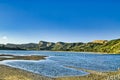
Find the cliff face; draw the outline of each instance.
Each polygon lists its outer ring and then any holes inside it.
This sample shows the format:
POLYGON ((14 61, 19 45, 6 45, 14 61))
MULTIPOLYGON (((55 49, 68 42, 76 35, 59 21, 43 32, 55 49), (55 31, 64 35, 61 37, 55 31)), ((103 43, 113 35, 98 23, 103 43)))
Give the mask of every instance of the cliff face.
POLYGON ((40 41, 38 45, 40 51, 41 50, 50 50, 52 48, 55 43, 43 41, 40 41))
POLYGON ((109 42, 106 40, 94 40, 93 43, 98 43, 103 44, 109 42))

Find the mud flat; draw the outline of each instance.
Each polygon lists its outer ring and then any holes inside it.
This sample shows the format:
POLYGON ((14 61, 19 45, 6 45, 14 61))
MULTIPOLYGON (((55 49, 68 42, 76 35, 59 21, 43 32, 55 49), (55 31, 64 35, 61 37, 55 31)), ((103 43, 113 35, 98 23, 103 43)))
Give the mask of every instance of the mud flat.
POLYGON ((120 80, 120 70, 116 71, 106 72, 99 72, 91 70, 79 69, 85 71, 90 73, 90 74, 86 76, 82 76, 70 77, 64 77, 58 78, 55 80, 120 80))
POLYGON ((2 54, 1 56, 0 54, 0 61, 7 60, 38 60, 45 59, 46 56, 38 56, 34 55, 28 56, 18 56, 10 55, 6 55, 2 54))
MULTIPOLYGON (((0 64, 0 80, 54 80, 51 78, 46 77, 33 73, 23 70, 17 68, 13 68, 5 65, 0 64)), ((0 61, 7 60, 38 60, 45 59, 46 56, 21 56, 7 55, 0 55, 0 61)))
POLYGON ((108 72, 98 72, 90 70, 84 70, 86 71, 90 73, 90 74, 86 76, 82 76, 70 77, 63 77, 55 78, 51 78, 44 76, 33 73, 23 70, 15 68, 12 68, 4 65, 0 65, 0 80, 120 80, 120 71, 108 72))
MULTIPOLYGON (((111 72, 99 72, 91 70, 79 69, 85 71, 85 72, 89 72, 91 74, 84 76, 71 76, 73 77, 69 76, 65 77, 53 78, 48 77, 37 74, 23 70, 17 68, 13 68, 2 64, 0 64, 0 80, 120 80, 120 70, 111 72)), ((0 55, 0 61, 7 60, 40 60, 45 59, 46 56, 34 56, 36 55, 32 56, 22 56, 6 55, 0 55)))

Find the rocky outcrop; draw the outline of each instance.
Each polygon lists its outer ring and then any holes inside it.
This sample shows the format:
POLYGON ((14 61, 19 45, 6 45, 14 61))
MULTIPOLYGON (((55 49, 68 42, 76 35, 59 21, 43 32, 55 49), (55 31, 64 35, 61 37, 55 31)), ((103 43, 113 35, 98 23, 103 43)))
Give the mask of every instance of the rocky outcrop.
POLYGON ((40 41, 38 45, 39 46, 39 50, 50 50, 53 46, 55 43, 43 41, 40 41))
POLYGON ((98 43, 103 44, 108 42, 108 40, 95 40, 91 43, 98 43))

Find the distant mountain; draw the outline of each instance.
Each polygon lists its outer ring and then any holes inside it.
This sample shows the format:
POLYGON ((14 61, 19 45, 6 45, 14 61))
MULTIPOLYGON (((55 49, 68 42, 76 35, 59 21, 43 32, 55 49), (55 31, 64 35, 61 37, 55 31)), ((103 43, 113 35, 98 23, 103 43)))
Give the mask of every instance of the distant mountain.
POLYGON ((3 50, 43 50, 58 51, 73 51, 88 52, 97 52, 112 53, 120 53, 120 39, 116 39, 114 40, 109 40, 111 41, 103 40, 95 40, 91 42, 86 43, 78 42, 74 43, 58 42, 56 43, 52 42, 40 41, 37 45, 36 43, 20 44, 10 44, 10 43, 5 45, 1 44, 0 45, 0 49, 3 50))
POLYGON ((80 42, 76 43, 71 43, 59 42, 55 43, 49 42, 40 41, 38 45, 39 45, 39 50, 44 50, 59 51, 73 51, 88 52, 96 52, 111 53, 120 53, 120 39, 116 39, 114 40, 109 40, 111 41, 105 40, 95 40, 91 42, 85 43, 80 42), (48 45, 50 46, 47 46, 48 45))
POLYGON ((5 45, 3 44, 0 45, 0 49, 5 50, 37 50, 38 48, 38 44, 33 43, 23 44, 11 44, 9 43, 5 45))
POLYGON ((52 50, 50 49, 54 46, 52 45, 55 45, 55 43, 43 41, 40 41, 38 45, 39 50, 52 50))

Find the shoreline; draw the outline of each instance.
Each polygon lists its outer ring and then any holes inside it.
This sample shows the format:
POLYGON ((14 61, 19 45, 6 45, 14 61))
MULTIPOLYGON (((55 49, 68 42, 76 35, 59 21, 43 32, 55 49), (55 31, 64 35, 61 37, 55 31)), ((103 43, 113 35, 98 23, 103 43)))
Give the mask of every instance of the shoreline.
POLYGON ((51 78, 40 75, 27 71, 20 69, 11 67, 4 65, 0 65, 0 80, 54 80, 51 78))
POLYGON ((34 51, 47 52, 67 52, 68 53, 72 52, 77 53, 87 53, 96 54, 100 54, 113 55, 120 55, 120 53, 113 53, 101 52, 91 52, 87 51, 89 52, 85 51, 87 52, 77 51, 58 51, 46 50, 0 50, 1 51, 34 51))
MULTIPOLYGON (((48 77, 37 74, 32 72, 17 68, 9 66, 4 64, 0 64, 0 80, 55 80, 52 78, 48 77)), ((37 56, 39 55, 35 56, 36 55, 28 56, 21 56, 9 55, 1 54, 0 56, 0 60, 1 62, 7 60, 42 60, 46 59, 47 56, 37 56)))
POLYGON ((47 56, 40 56, 36 55, 38 56, 35 55, 23 56, 12 55, 0 54, 0 61, 9 60, 42 60, 46 59, 47 56))
MULTIPOLYGON (((109 80, 108 78, 118 78, 118 80, 120 79, 120 70, 116 71, 102 72, 95 71, 91 70, 81 69, 77 68, 75 69, 80 70, 90 73, 90 74, 83 76, 68 76, 62 77, 52 78, 48 77, 33 73, 34 72, 31 72, 17 68, 16 68, 2 64, 0 64, 0 80, 109 80)), ((35 56, 21 56, 9 55, 5 55, 1 54, 0 57, 4 57, 2 58, 0 58, 0 61, 9 60, 17 60, 15 59, 20 60, 42 60, 46 59, 46 56, 41 56, 35 55, 37 56, 33 55, 35 56)), ((69 68, 73 68, 75 67, 71 67, 69 68)), ((113 80, 115 79, 111 79, 113 80)))
MULTIPOLYGON (((52 78, 44 76, 37 74, 24 70, 16 68, 15 68, 8 66, 4 65, 0 65, 0 80, 109 80, 109 78, 114 78, 118 78, 118 80, 120 79, 120 70, 116 71, 108 72, 99 72, 91 70, 80 69, 82 70, 90 73, 90 74, 83 76, 68 76, 64 77, 52 78)), ((111 79, 113 80, 115 79, 111 79)))

